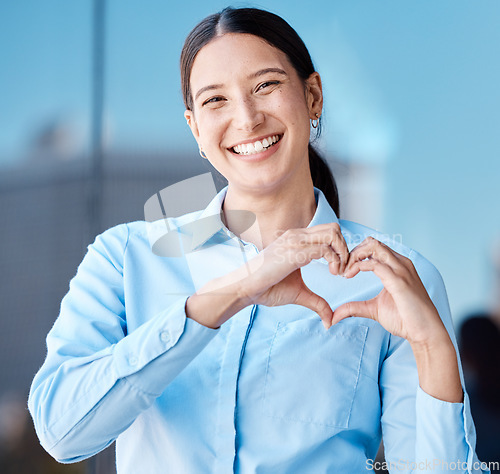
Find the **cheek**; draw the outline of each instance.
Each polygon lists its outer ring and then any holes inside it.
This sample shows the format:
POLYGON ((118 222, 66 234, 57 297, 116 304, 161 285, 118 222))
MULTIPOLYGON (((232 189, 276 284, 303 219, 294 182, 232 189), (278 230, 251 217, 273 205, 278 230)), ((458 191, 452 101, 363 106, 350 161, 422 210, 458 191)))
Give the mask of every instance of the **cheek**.
POLYGON ((308 109, 307 104, 303 95, 299 93, 289 94, 285 94, 280 90, 279 100, 277 103, 277 108, 281 114, 289 118, 294 124, 299 123, 303 121, 308 121, 308 109))
POLYGON ((217 114, 203 114, 203 116, 199 118, 198 124, 198 128, 200 140, 208 146, 209 144, 213 145, 213 143, 219 141, 223 133, 224 126, 217 114))

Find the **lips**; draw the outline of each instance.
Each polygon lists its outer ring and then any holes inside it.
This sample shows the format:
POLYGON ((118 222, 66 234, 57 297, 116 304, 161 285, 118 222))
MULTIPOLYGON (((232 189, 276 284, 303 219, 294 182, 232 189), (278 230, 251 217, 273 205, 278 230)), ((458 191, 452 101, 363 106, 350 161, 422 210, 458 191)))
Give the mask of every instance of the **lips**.
POLYGON ((280 141, 282 135, 271 135, 267 137, 250 143, 245 143, 234 146, 229 149, 234 153, 240 155, 251 155, 259 153, 265 150, 270 148, 280 141))

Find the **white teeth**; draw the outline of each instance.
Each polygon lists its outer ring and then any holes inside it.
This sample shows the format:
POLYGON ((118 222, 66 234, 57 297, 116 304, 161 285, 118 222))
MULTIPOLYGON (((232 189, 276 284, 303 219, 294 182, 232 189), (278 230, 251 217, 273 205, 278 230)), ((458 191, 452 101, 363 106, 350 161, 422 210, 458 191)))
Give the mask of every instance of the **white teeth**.
POLYGON ((255 141, 254 143, 250 143, 237 145, 233 147, 233 151, 238 154, 248 155, 258 153, 269 147, 273 145, 280 140, 278 135, 274 135, 266 138, 261 141, 255 141))

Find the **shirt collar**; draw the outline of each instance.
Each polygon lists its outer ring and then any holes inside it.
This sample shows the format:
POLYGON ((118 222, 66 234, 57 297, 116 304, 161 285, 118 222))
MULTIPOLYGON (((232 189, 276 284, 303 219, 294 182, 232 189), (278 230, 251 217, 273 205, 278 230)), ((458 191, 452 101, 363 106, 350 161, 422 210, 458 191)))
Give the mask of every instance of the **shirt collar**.
MULTIPOLYGON (((197 218, 198 225, 196 225, 196 230, 193 234, 192 239, 192 250, 196 250, 205 244, 209 244, 211 239, 217 234, 223 233, 227 240, 232 239, 237 237, 224 225, 222 218, 222 207, 227 191, 227 185, 214 198, 197 218)), ((330 223, 338 223, 338 218, 325 197, 322 191, 315 187, 314 192, 317 205, 315 213, 311 221, 307 227, 311 227, 316 225, 330 223)))
POLYGON ((196 250, 209 241, 212 237, 221 232, 222 232, 226 235, 228 239, 233 237, 232 233, 226 228, 222 220, 222 207, 227 191, 227 186, 216 195, 208 205, 196 219, 197 223, 195 232, 193 232, 191 250, 196 250))
POLYGON ((338 218, 334 211, 328 202, 322 191, 314 186, 314 192, 317 205, 315 213, 311 221, 307 227, 311 227, 316 225, 330 223, 339 223, 338 218))

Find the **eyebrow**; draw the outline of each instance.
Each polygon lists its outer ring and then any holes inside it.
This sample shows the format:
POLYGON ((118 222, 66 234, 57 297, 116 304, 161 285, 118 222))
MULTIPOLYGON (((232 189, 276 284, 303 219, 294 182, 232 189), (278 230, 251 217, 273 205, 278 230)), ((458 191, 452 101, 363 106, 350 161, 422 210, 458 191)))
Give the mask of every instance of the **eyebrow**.
MULTIPOLYGON (((279 68, 265 68, 254 73, 249 76, 250 78, 254 78, 262 76, 269 73, 277 73, 285 76, 289 76, 285 71, 279 68)), ((223 87, 223 84, 214 84, 208 85, 203 87, 199 89, 195 96, 195 100, 204 92, 221 88, 223 87)))
POLYGON ((202 89, 199 89, 195 96, 195 100, 204 92, 211 90, 218 89, 223 87, 223 84, 212 84, 214 85, 210 85, 200 88, 202 89))
POLYGON ((259 77, 268 73, 276 73, 287 76, 287 73, 283 70, 279 68, 266 68, 261 70, 260 70, 251 75, 250 77, 259 77))

